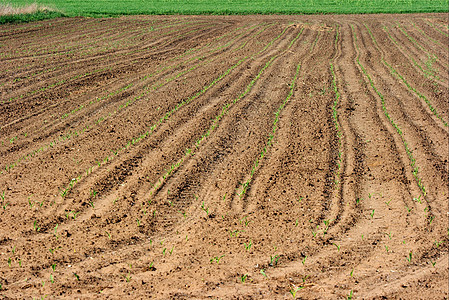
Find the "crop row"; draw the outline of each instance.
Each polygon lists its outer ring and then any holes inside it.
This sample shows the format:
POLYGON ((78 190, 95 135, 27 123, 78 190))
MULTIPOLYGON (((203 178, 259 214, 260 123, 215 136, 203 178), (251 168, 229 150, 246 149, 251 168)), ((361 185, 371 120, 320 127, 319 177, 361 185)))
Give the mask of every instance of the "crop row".
MULTIPOLYGON (((251 57, 246 56, 241 59, 222 74, 207 85, 201 90, 194 95, 180 102, 162 116, 155 124, 145 126, 149 129, 135 138, 131 139, 121 148, 115 150, 111 150, 112 154, 99 161, 94 165, 86 170, 86 176, 92 173, 96 167, 100 167, 104 164, 115 158, 120 152, 126 150, 131 146, 136 144, 150 136, 162 123, 170 118, 170 116, 176 112, 182 107, 186 105, 203 94, 213 86, 215 85, 229 74, 233 70, 251 57)), ((72 189, 76 182, 83 178, 83 173, 73 180, 64 188, 62 190, 61 194, 65 195, 72 189)), ((265 47, 256 54, 257 55, 266 50, 276 40, 280 38, 285 32, 289 28, 285 28, 277 37, 268 43, 266 47, 265 47)))
MULTIPOLYGON (((382 56, 381 60, 383 64, 389 68, 390 72, 398 78, 406 85, 409 90, 413 92, 421 99, 425 101, 431 111, 444 125, 444 126, 448 127, 448 123, 444 120, 442 116, 438 114, 437 110, 432 105, 430 101, 426 96, 421 93, 406 80, 403 75, 402 75, 387 62, 385 60, 382 56)), ((376 40, 367 25, 365 23, 365 26, 378 51, 380 51, 379 47, 376 40)))
MULTIPOLYGON (((118 113, 118 112, 132 104, 148 93, 154 91, 159 88, 178 78, 199 67, 210 63, 216 59, 213 59, 202 61, 205 56, 200 56, 186 61, 179 64, 179 66, 184 64, 192 60, 199 60, 200 63, 171 77, 167 78, 160 83, 149 86, 144 86, 144 91, 138 96, 117 107, 112 114, 110 113, 99 118, 95 123, 85 126, 82 130, 74 131, 70 131, 69 133, 61 135, 58 140, 53 141, 48 145, 35 150, 20 158, 15 162, 5 167, 5 171, 12 169, 25 159, 32 157, 36 154, 51 148, 59 141, 63 142, 73 137, 77 137, 90 128, 103 122, 107 119, 118 113)), ((127 89, 132 85, 121 88, 95 100, 91 100, 84 105, 79 106, 69 113, 66 113, 60 117, 62 119, 73 113, 77 112, 93 104, 106 99, 127 89)), ((227 47, 237 38, 243 35, 244 33, 236 37, 229 42, 210 51, 211 52, 215 52, 227 47)), ((142 77, 142 80, 153 76, 153 74, 142 77)), ((165 68, 156 72, 157 74, 165 68)))
MULTIPOLYGON (((426 189, 418 172, 419 170, 418 166, 416 166, 416 159, 414 158, 412 150, 409 148, 408 144, 405 139, 404 133, 396 123, 388 112, 387 107, 385 102, 385 98, 381 92, 377 89, 371 77, 365 68, 361 63, 359 59, 360 55, 359 53, 356 60, 363 73, 367 78, 371 86, 380 99, 381 101, 382 109, 385 115, 398 134, 399 134, 406 152, 410 161, 410 165, 412 168, 413 172, 412 172, 417 184, 421 191, 424 197, 425 197, 427 193, 426 189)), ((360 53, 357 43, 357 36, 351 23, 351 28, 353 32, 354 39, 357 51, 360 53)))

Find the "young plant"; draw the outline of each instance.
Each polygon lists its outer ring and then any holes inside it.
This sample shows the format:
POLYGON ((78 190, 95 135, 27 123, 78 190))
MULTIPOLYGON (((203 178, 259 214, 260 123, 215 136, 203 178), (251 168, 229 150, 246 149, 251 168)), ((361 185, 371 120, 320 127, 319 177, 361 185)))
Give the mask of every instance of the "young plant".
POLYGON ((35 231, 40 231, 41 228, 38 226, 37 221, 36 219, 33 224, 33 227, 35 231))
POLYGON ((340 248, 341 246, 335 243, 331 243, 336 246, 338 251, 340 251, 340 248))
POLYGON ((407 257, 407 261, 410 262, 411 262, 412 258, 412 251, 410 251, 408 256, 407 257))
POLYGON ((208 215, 209 215, 209 208, 205 207, 205 204, 203 200, 201 207, 202 210, 208 215))
POLYGON ((240 279, 242 283, 245 283, 247 279, 248 275, 249 274, 245 274, 241 276, 240 279))
POLYGON ((290 294, 292 295, 293 299, 296 299, 296 295, 298 291, 304 288, 303 286, 295 287, 294 285, 290 290, 290 294))
POLYGON ((280 255, 276 255, 274 256, 270 256, 270 261, 269 265, 272 266, 278 265, 277 264, 280 257, 278 256, 280 255))
POLYGON ((352 300, 353 296, 353 291, 352 289, 347 297, 347 300, 352 300))
POLYGON ((219 256, 219 257, 217 256, 210 259, 210 263, 213 263, 215 261, 218 265, 220 261, 225 255, 221 255, 223 256, 219 256))
POLYGON ((252 241, 249 241, 248 244, 244 243, 244 246, 247 251, 249 251, 252 245, 252 241))

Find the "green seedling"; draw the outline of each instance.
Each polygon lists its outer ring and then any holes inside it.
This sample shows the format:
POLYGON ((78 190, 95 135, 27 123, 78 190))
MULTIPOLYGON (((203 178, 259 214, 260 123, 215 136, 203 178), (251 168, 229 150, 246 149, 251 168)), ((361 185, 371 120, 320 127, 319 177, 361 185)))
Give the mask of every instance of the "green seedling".
POLYGON ((420 194, 418 198, 414 197, 413 200, 416 201, 421 204, 422 203, 421 200, 421 196, 420 194))
POLYGON ((363 198, 357 198, 356 201, 356 205, 358 205, 359 204, 362 199, 363 201, 363 198))
POLYGON ((240 278, 241 282, 244 283, 246 282, 248 275, 249 274, 244 274, 246 275, 242 275, 240 278))
POLYGON ((174 250, 175 246, 173 246, 169 252, 169 253, 171 256, 174 250))
POLYGON ((137 217, 136 221, 137 219, 137 226, 140 227, 141 226, 141 222, 137 217))
POLYGON ((12 251, 13 254, 15 254, 16 248, 17 247, 13 246, 12 251))
POLYGON ((264 269, 261 269, 260 272, 266 279, 267 277, 267 276, 264 269))
POLYGON ((353 277, 354 269, 353 267, 350 273, 350 277, 353 277))
POLYGON ((274 256, 270 256, 270 261, 269 265, 272 266, 278 265, 277 264, 280 257, 278 256, 280 255, 276 255, 274 256))
POLYGON ((223 256, 219 256, 219 257, 217 256, 210 259, 210 263, 213 263, 215 261, 218 265, 220 261, 225 255, 221 255, 223 256))
POLYGON ((297 287, 293 286, 290 290, 291 296, 292 294, 293 299, 296 299, 296 295, 298 291, 304 288, 304 287, 301 286, 297 287))
POLYGON ((347 300, 352 300, 353 296, 353 291, 352 289, 347 297, 347 300))
POLYGON ((244 223, 246 227, 247 226, 248 226, 251 221, 248 221, 246 216, 240 220, 240 224, 244 223))
POLYGON ((389 250, 389 248, 386 244, 385 246, 386 251, 388 254, 389 250))
POLYGON ((384 233, 389 237, 390 241, 392 237, 391 232, 389 233, 384 233))
POLYGON ((53 263, 52 266, 52 270, 55 271, 56 267, 56 263, 53 263))
POLYGON ((37 221, 36 219, 33 224, 33 227, 35 231, 40 231, 41 228, 38 226, 37 221))
POLYGON ((209 208, 205 207, 205 204, 203 200, 201 207, 202 210, 208 215, 209 215, 209 208))
POLYGON ((297 218, 295 222, 295 226, 296 228, 299 224, 299 222, 297 218))
POLYGON ((429 218, 429 222, 428 220, 430 226, 430 224, 431 224, 435 217, 436 216, 432 216, 430 217, 429 218))
POLYGON ((77 273, 73 273, 76 278, 77 281, 80 281, 80 278, 78 274, 77 273))
POLYGON ((407 257, 407 261, 410 262, 411 262, 412 258, 412 251, 410 251, 408 256, 407 257))
POLYGON ((410 213, 413 208, 409 208, 406 206, 405 206, 408 212, 410 213))
POLYGON ((304 275, 302 278, 303 284, 305 284, 306 279, 310 276, 308 275, 304 275))
POLYGON ((301 196, 301 197, 298 198, 298 203, 302 203, 300 202, 305 198, 301 196))
POLYGON ((162 253, 164 257, 165 255, 167 248, 163 248, 162 253))
POLYGON ((12 261, 11 257, 10 259, 9 257, 7 261, 8 262, 8 266, 11 267, 12 261))
POLYGON ((370 215, 372 219, 373 218, 375 210, 373 208, 371 213, 370 215))
POLYGON ((341 246, 335 243, 331 243, 336 246, 338 251, 340 251, 340 248, 341 246))
POLYGON ((104 232, 107 234, 109 240, 110 239, 112 238, 111 234, 107 231, 104 232))
POLYGON ((430 261, 433 267, 435 267, 436 262, 433 262, 432 260, 430 261))
POLYGON ((54 278, 52 274, 50 274, 50 281, 53 285, 54 281, 54 278))
POLYGON ((252 241, 249 241, 248 244, 244 243, 244 246, 247 251, 249 251, 252 245, 252 241))
POLYGON ((387 203, 385 200, 385 203, 388 207, 391 201, 391 198, 387 203))
POLYGON ((305 263, 307 256, 305 256, 302 261, 302 264, 305 265, 305 263))
POLYGON ((435 244, 437 248, 444 242, 442 241, 439 242, 435 240, 434 244, 435 244))
POLYGON ((235 230, 231 231, 231 229, 229 232, 231 237, 235 236, 233 237, 238 237, 239 233, 244 231, 235 230))

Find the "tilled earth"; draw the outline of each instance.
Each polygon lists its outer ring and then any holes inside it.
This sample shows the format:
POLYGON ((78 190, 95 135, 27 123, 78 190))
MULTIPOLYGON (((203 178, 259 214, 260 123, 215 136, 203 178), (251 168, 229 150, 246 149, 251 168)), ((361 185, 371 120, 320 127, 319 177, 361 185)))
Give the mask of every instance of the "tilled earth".
POLYGON ((69 18, 0 27, 0 299, 144 298, 175 299, 440 299, 448 298, 448 43, 448 20, 446 14, 408 15, 286 16, 131 16, 109 19, 69 18))

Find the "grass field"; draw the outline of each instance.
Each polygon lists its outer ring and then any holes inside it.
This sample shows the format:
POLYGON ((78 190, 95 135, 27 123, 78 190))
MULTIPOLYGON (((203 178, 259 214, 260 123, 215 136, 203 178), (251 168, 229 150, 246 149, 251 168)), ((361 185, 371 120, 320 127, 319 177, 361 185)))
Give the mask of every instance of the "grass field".
MULTIPOLYGON (((449 0, 326 0, 322 1, 314 0, 258 0, 254 1, 230 0, 192 0, 188 1, 180 0, 156 0, 152 1, 132 0, 121 1, 117 0, 101 0, 97 1, 77 0, 68 1, 56 0, 42 0, 38 4, 46 5, 57 9, 70 16, 120 15, 125 14, 327 14, 331 13, 344 14, 375 13, 396 13, 431 12, 448 12, 449 0)), ((9 2, 14 5, 29 5, 34 2, 27 0, 16 0, 9 2)))

